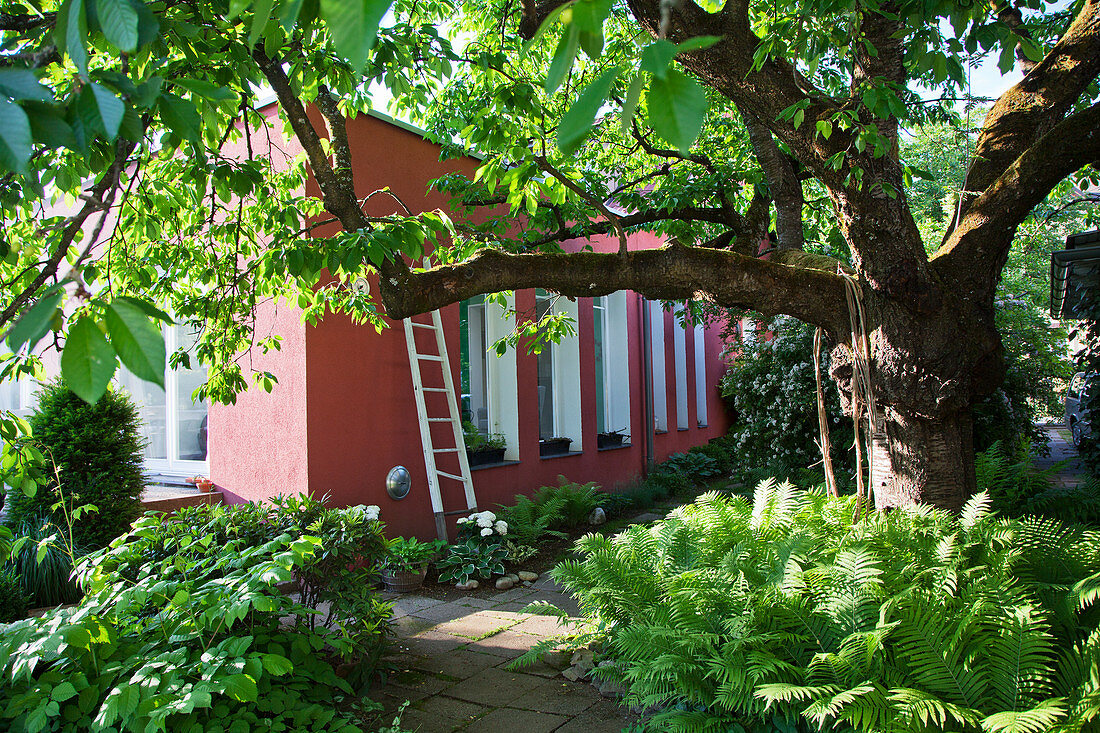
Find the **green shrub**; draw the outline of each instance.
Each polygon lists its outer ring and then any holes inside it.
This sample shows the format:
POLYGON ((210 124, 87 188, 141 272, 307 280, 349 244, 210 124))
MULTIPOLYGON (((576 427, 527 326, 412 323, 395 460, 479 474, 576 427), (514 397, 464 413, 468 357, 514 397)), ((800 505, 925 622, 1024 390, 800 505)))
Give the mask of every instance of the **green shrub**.
POLYGON ((549 535, 565 537, 561 532, 549 530, 552 520, 556 520, 562 502, 551 504, 540 504, 525 495, 515 495, 515 505, 500 507, 501 515, 508 527, 508 538, 521 545, 534 545, 543 537, 549 535))
POLYGON ((690 493, 696 485, 690 476, 674 469, 667 468, 664 464, 659 464, 655 470, 646 477, 645 482, 653 488, 653 495, 656 500, 663 500, 678 495, 690 493))
POLYGON ((1060 467, 1056 465, 1039 471, 1032 463, 1030 454, 1025 450, 1023 459, 1013 460, 1000 443, 994 443, 989 449, 975 456, 977 487, 989 493, 995 509, 1008 516, 1034 515, 1047 517, 1061 521, 1095 525, 1100 524, 1100 480, 1090 478, 1075 486, 1052 486, 1051 480, 1060 467))
POLYGON ((28 598, 23 589, 22 584, 18 576, 9 569, 0 569, 0 623, 9 623, 25 618, 28 607, 28 598))
POLYGON ((629 703, 656 709, 646 728, 661 731, 1032 731, 1094 730, 1100 714, 1100 633, 1095 599, 1100 598, 1100 542, 1093 532, 1045 518, 1005 519, 990 512, 988 495, 977 496, 957 515, 922 506, 853 520, 854 501, 767 482, 758 487, 753 502, 709 493, 652 526, 633 526, 614 538, 590 534, 577 543, 581 559, 560 564, 553 575, 578 597, 585 612, 606 629, 605 664, 595 674, 624 682, 629 703))
POLYGON ((361 662, 368 627, 375 638, 382 633, 390 610, 363 590, 375 547, 384 547, 381 524, 366 509, 326 510, 305 499, 275 507, 198 506, 171 518, 149 514, 136 521, 133 533, 83 560, 78 569, 86 595, 78 605, 12 625, 0 641, 0 718, 13 730, 264 730, 356 731, 354 688, 336 672, 335 662, 361 662), (334 603, 334 629, 313 629, 311 609, 280 592, 278 585, 299 577, 308 586, 321 575, 329 580, 320 595, 334 603), (304 520, 290 515, 294 506, 315 519, 309 533, 294 530, 304 520), (356 571, 357 560, 369 563, 356 571))
POLYGON ((726 436, 710 440, 707 444, 691 448, 687 453, 692 454, 698 454, 706 456, 714 461, 714 467, 717 471, 717 475, 728 475, 736 464, 736 455, 726 436))
POLYGON ((688 451, 688 453, 674 453, 657 467, 663 471, 679 473, 694 483, 700 485, 722 474, 717 461, 705 453, 688 451))
MULTIPOLYGON (((813 328, 790 317, 780 315, 766 326, 775 333, 774 338, 739 344, 740 354, 727 370, 721 381, 721 388, 734 421, 727 438, 737 462, 733 471, 740 481, 747 482, 755 478, 754 469, 764 466, 768 476, 792 478, 801 470, 818 463, 822 459, 816 442, 819 432, 813 352, 813 328)), ((851 421, 842 414, 838 388, 829 377, 830 357, 823 352, 821 366, 835 471, 839 482, 846 483, 854 472, 851 421)))
POLYGON ((571 529, 585 523, 589 515, 599 505, 600 487, 594 482, 583 484, 572 482, 563 475, 558 475, 558 485, 541 487, 535 491, 533 498, 545 516, 550 517, 550 526, 558 526, 571 529))
POLYGON ((71 577, 73 570, 73 558, 78 558, 85 554, 83 548, 69 546, 65 531, 56 525, 48 516, 24 519, 14 530, 14 539, 26 538, 23 544, 16 549, 10 562, 13 570, 20 579, 24 593, 35 607, 55 606, 80 600, 81 592, 71 577))
POLYGON ((139 417, 135 406, 125 394, 116 390, 109 390, 93 406, 85 402, 58 380, 44 386, 38 395, 39 408, 29 419, 34 442, 56 467, 61 486, 55 481, 39 489, 32 498, 15 489, 8 492, 8 522, 14 526, 28 519, 51 513, 53 507, 61 498, 60 490, 77 505, 91 504, 98 508, 98 512, 87 512, 74 526, 74 535, 78 544, 94 548, 104 547, 114 538, 127 531, 131 523, 141 512, 140 496, 144 487, 142 464, 143 441, 139 432, 139 417))

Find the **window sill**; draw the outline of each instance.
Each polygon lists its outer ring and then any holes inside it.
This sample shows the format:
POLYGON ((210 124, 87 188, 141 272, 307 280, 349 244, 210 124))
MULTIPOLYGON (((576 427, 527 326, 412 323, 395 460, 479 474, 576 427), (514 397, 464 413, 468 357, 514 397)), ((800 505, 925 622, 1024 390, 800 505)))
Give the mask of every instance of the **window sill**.
POLYGON ((689 427, 678 427, 676 432, 685 432, 689 431, 689 427))
POLYGON ((623 444, 612 446, 607 446, 600 448, 598 448, 598 452, 611 451, 629 448, 632 447, 632 443, 621 443, 623 444))
POLYGON ((655 435, 664 435, 668 433, 668 430, 657 429, 653 431, 655 435))
POLYGON ((697 426, 698 429, 704 429, 708 427, 708 423, 698 423, 697 426))
POLYGON ((504 461, 479 465, 470 467, 471 473, 483 470, 515 465, 519 465, 521 461, 515 460, 506 460, 504 461))
POLYGON ((562 453, 546 456, 540 456, 540 460, 549 460, 573 456, 578 456, 583 455, 583 451, 571 451, 562 453))

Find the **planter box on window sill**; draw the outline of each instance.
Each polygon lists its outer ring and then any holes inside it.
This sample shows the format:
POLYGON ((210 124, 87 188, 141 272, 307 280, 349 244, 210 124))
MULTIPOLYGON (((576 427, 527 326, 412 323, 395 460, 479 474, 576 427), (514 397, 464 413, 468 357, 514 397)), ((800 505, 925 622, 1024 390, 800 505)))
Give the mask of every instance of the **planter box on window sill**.
POLYGON ((603 449, 621 447, 624 443, 624 438, 629 437, 620 433, 597 433, 597 449, 603 449))
POLYGON ((540 440, 540 457, 544 457, 564 454, 569 452, 569 447, 573 440, 569 438, 552 438, 548 439, 540 440))
POLYGON ((506 448, 489 448, 475 451, 467 451, 468 466, 472 467, 503 462, 506 448))

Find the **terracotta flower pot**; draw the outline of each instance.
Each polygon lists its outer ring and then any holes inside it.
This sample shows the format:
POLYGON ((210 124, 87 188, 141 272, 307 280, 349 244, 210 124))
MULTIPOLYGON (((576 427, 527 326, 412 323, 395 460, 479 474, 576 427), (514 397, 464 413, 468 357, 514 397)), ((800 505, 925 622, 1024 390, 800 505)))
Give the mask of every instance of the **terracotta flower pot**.
POLYGON ((195 482, 196 487, 203 493, 210 493, 213 491, 214 485, 212 481, 208 479, 200 479, 195 482))

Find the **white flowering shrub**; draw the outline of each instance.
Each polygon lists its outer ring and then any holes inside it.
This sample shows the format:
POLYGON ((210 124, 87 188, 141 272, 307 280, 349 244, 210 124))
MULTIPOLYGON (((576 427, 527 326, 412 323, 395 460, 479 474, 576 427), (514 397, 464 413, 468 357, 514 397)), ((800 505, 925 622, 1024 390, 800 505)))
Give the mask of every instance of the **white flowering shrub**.
MULTIPOLYGON (((823 479, 817 440, 818 425, 813 357, 813 328, 790 317, 780 316, 756 331, 759 335, 771 332, 771 338, 757 338, 755 342, 730 344, 731 351, 737 353, 722 380, 722 392, 730 409, 733 424, 726 440, 734 457, 733 476, 749 480, 772 476, 816 482, 823 479)), ((834 466, 838 480, 843 484, 852 476, 852 422, 842 414, 838 389, 829 376, 829 356, 823 348, 822 371, 834 466)))
POLYGON ((459 540, 470 539, 483 543, 497 543, 508 534, 508 524, 499 518, 492 511, 483 511, 474 513, 457 521, 459 540))

